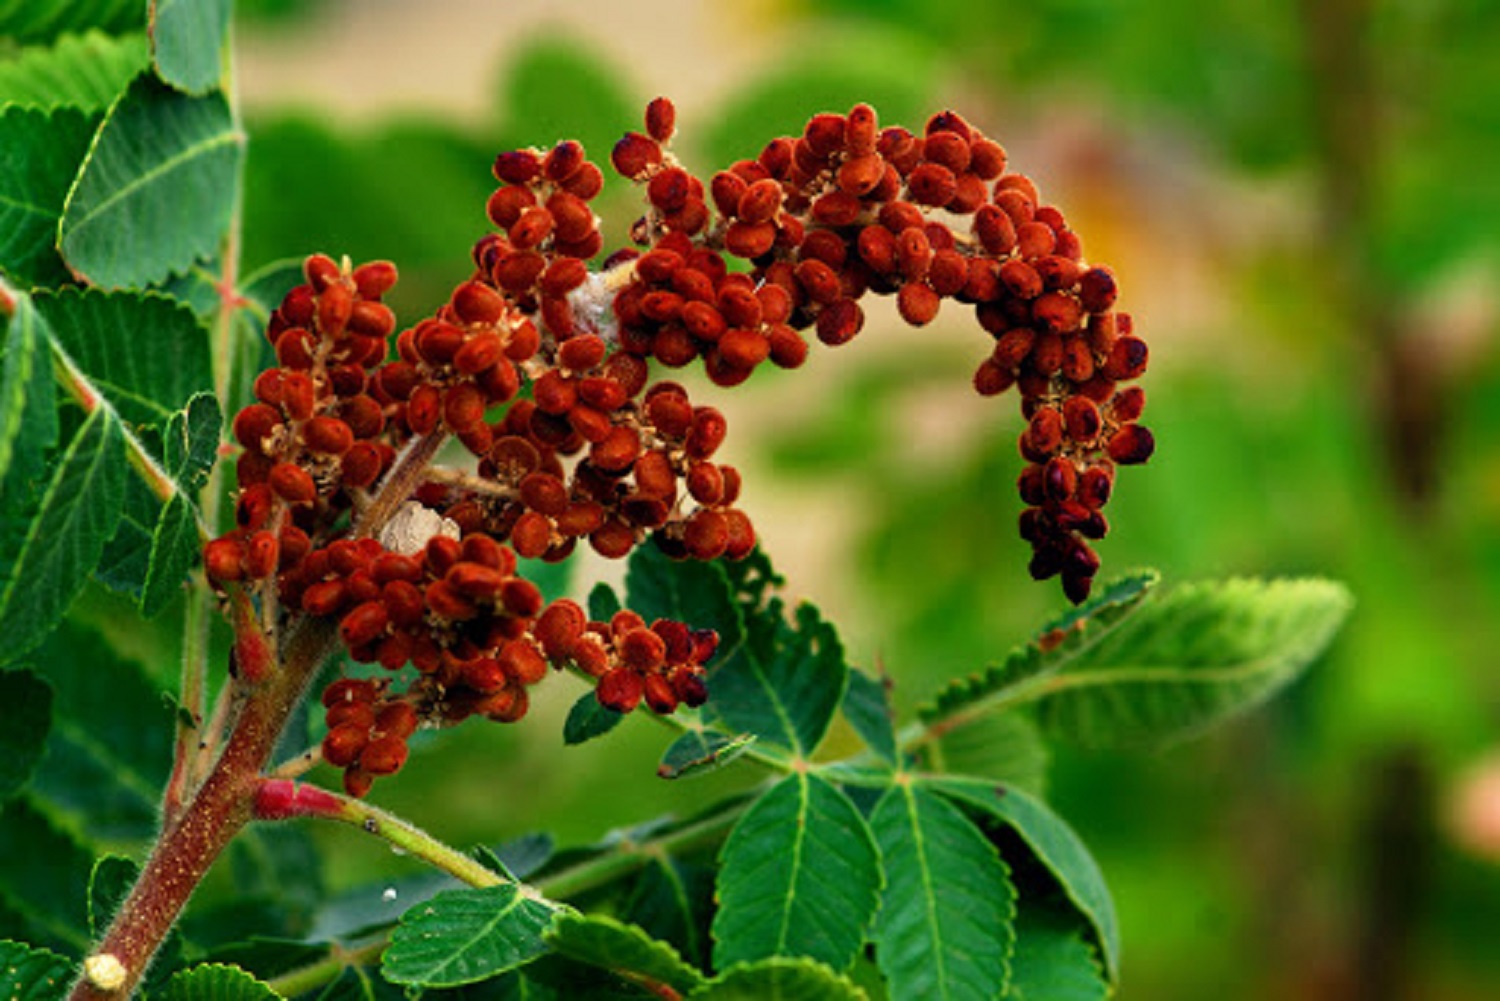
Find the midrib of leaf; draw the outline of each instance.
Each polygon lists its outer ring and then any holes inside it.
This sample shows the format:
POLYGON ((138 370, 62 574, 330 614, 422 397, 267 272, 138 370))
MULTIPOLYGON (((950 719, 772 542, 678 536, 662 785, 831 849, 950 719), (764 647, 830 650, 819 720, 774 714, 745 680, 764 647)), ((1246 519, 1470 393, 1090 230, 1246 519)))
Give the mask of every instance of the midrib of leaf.
POLYGON ((457 957, 462 956, 481 942, 513 911, 522 906, 529 898, 518 888, 507 905, 498 911, 488 923, 476 929, 473 935, 458 948, 451 951, 447 960, 429 970, 425 978, 428 982, 435 980, 438 976, 457 964, 457 957))
POLYGON ((938 976, 938 981, 944 997, 948 996, 948 974, 940 941, 937 936, 938 918, 936 911, 936 887, 928 860, 928 854, 911 783, 901 783, 900 788, 907 815, 910 821, 923 889, 923 897, 927 914, 925 925, 931 937, 931 951, 938 976))
MULTIPOLYGON (((811 793, 806 773, 797 772, 799 795, 797 814, 797 825, 798 837, 794 839, 793 856, 790 865, 790 882, 794 887, 799 883, 801 876, 804 843, 810 835, 807 822, 811 793)), ((783 899, 780 926, 778 930, 776 954, 784 954, 791 921, 791 915, 796 893, 787 893, 783 899)))
MULTIPOLYGON (((747 618, 740 641, 731 649, 732 653, 723 660, 726 665, 735 657, 743 653, 752 670, 753 677, 760 688, 787 738, 792 749, 800 756, 806 753, 797 730, 787 711, 780 693, 770 681, 764 666, 750 642, 752 624, 747 618)), ((764 610, 757 610, 756 615, 768 615, 764 610)), ((781 624, 778 620, 773 627, 779 631, 781 624)), ((784 767, 784 763, 776 761, 777 767, 784 767)))
MULTIPOLYGON (((117 433, 123 430, 117 416, 111 411, 92 413, 74 437, 59 463, 59 468, 67 468, 83 443, 94 433, 91 426, 91 421, 112 422, 117 433)), ((109 460, 105 448, 97 447, 89 462, 68 479, 90 483, 95 477, 100 466, 109 460)), ((67 512, 64 522, 64 530, 58 534, 66 536, 72 534, 72 527, 76 519, 83 516, 83 506, 77 501, 87 491, 75 490, 73 500, 65 505, 67 512)), ((27 554, 38 541, 38 532, 44 519, 38 518, 30 522, 17 550, 18 554, 27 554)), ((54 476, 39 506, 39 510, 51 510, 57 493, 62 488, 61 477, 54 476)), ((23 584, 21 577, 13 577, 0 595, 0 609, 10 608, 15 589, 23 584)), ((107 436, 111 428, 106 426, 97 433, 107 436)), ((25 581, 25 587, 35 586, 35 581, 25 581)))
MULTIPOLYGON (((112 194, 94 205, 88 213, 75 217, 74 223, 66 230, 66 235, 74 237, 86 229, 114 204, 186 162, 222 146, 236 144, 242 141, 243 135, 236 131, 230 131, 188 147, 140 175, 134 180, 114 190, 112 194)), ((77 183, 67 197, 59 225, 59 240, 63 237, 63 220, 67 219, 77 188, 77 183)), ((91 147, 88 158, 92 158, 95 150, 91 147)))

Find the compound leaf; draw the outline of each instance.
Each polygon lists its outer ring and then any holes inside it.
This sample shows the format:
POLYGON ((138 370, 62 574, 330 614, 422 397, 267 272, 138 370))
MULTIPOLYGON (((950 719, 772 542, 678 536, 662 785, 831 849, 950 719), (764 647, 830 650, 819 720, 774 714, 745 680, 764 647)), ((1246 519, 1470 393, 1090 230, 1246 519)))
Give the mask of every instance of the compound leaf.
POLYGON ((245 142, 220 92, 196 98, 175 91, 148 75, 139 76, 109 112, 67 200, 60 223, 58 241, 64 260, 78 278, 103 287, 142 287, 188 269, 195 259, 212 255, 230 220, 245 142))
POLYGON ((840 790, 815 775, 794 772, 760 797, 735 826, 721 851, 717 893, 719 905, 713 924, 715 967, 779 956, 807 956, 840 971, 850 966, 864 941, 864 933, 880 902, 881 866, 874 838, 857 808, 840 790))
POLYGON ((1014 942, 1015 889, 995 847, 965 815, 941 797, 917 784, 893 784, 877 804, 869 821, 881 850, 887 881, 874 931, 877 960, 894 997, 957 1001, 961 999, 995 997, 1008 979, 1009 962, 1014 942))
POLYGON ((529 962, 549 950, 542 936, 557 912, 557 905, 534 897, 516 885, 507 883, 487 888, 445 891, 405 912, 382 958, 382 972, 390 982, 431 987, 450 987, 484 980, 529 962))
POLYGON ((1327 580, 1308 578, 1275 580, 1234 579, 1180 586, 1148 605, 1076 659, 1065 670, 1046 679, 1038 700, 1038 717, 1045 729, 1091 747, 1157 745, 1188 736, 1266 699, 1298 675, 1330 643, 1353 604, 1345 587, 1327 580))

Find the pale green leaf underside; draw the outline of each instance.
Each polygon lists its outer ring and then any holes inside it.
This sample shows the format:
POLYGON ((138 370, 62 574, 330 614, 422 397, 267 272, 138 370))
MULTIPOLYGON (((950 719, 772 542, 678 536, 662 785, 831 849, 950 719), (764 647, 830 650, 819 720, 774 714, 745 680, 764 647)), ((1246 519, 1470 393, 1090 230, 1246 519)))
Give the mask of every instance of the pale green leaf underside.
POLYGON ((1342 585, 1322 579, 1231 580, 1182 585, 1147 605, 1058 674, 1048 678, 1038 700, 1039 718, 1046 730, 1089 746, 1156 745, 1186 737, 1264 700, 1294 678, 1328 646, 1352 607, 1352 598, 1342 585))
POLYGON ((213 88, 221 77, 221 54, 230 15, 231 0, 156 0, 151 34, 156 68, 162 78, 179 89, 195 94, 201 94, 213 88))
POLYGON ((122 432, 116 420, 101 408, 92 411, 57 461, 55 471, 0 591, 0 634, 7 638, 0 650, 0 663, 16 659, 39 643, 63 615, 97 563, 113 530, 123 499, 127 469, 122 432))
POLYGON ((1106 970, 1111 978, 1117 975, 1120 949, 1119 927, 1112 898, 1098 864, 1072 828, 1043 802, 1019 789, 976 780, 955 778, 935 780, 929 783, 932 788, 1014 830, 1056 879, 1067 897, 1092 927, 1104 959, 1106 970))
POLYGON ((688 995, 689 1001, 868 1001, 868 995, 859 987, 838 973, 814 961, 803 959, 776 958, 732 967, 708 984, 688 995))
POLYGON ((382 958, 382 972, 390 982, 433 987, 451 987, 484 980, 530 961, 548 951, 542 936, 556 912, 556 906, 524 894, 514 883, 480 889, 445 891, 405 912, 382 958))
POLYGON ((882 880, 879 854, 869 828, 851 801, 835 787, 815 775, 795 773, 786 777, 754 803, 733 829, 722 850, 716 895, 720 904, 713 923, 715 967, 779 956, 805 956, 842 971, 852 963, 864 940, 864 933, 878 905, 882 880))
POLYGON ((891 787, 876 806, 869 823, 880 846, 887 882, 874 932, 877 960, 894 998, 920 998, 926 1001, 967 1001, 1000 996, 1007 982, 1007 970, 1014 939, 1015 889, 994 846, 969 819, 943 798, 920 787, 903 783, 891 787))
POLYGON ((665 984, 684 995, 703 983, 702 975, 686 963, 670 944, 652 938, 641 928, 606 917, 564 913, 559 915, 545 938, 553 948, 564 955, 609 971, 629 981, 665 984))
POLYGON ((131 81, 147 64, 147 45, 144 35, 137 33, 114 36, 97 31, 61 36, 52 45, 26 47, 14 58, 0 63, 0 105, 45 109, 66 106, 92 112, 106 110, 131 81))
POLYGON ((110 111, 66 203, 59 229, 59 247, 72 272, 91 283, 106 287, 142 287, 187 269, 196 258, 212 255, 227 225, 234 202, 244 144, 222 93, 196 98, 174 91, 148 75, 138 78, 110 111))
POLYGON ((663 753, 656 774, 663 779, 678 779, 706 773, 726 765, 736 760, 755 743, 756 738, 750 734, 731 735, 709 730, 693 730, 679 736, 663 753))

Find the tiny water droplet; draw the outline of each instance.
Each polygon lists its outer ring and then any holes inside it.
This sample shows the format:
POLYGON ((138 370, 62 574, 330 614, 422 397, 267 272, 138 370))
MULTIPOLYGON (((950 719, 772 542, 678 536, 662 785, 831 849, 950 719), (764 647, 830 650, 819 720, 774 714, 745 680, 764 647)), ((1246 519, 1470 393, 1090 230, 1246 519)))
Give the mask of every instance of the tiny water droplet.
POLYGON ((382 896, 383 901, 389 903, 395 901, 398 896, 398 891, 393 887, 388 887, 383 891, 382 896))

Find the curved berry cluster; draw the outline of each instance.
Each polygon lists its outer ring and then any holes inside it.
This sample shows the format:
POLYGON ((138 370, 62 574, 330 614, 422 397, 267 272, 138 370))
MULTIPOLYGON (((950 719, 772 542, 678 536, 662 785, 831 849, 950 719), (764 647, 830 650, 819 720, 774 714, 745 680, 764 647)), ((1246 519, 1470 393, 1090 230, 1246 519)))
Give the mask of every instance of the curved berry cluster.
POLYGON ((278 363, 255 380, 255 401, 234 417, 239 489, 235 528, 205 547, 206 574, 233 597, 236 628, 273 634, 298 616, 335 621, 350 658, 394 672, 377 680, 338 680, 323 693, 330 732, 322 750, 355 796, 403 765, 407 739, 418 725, 448 725, 473 715, 511 722, 527 713, 529 688, 558 666, 595 678, 600 704, 625 713, 641 703, 662 714, 707 698, 704 667, 718 646, 715 634, 626 612, 596 623, 569 600, 545 606, 539 590, 517 575, 517 557, 563 560, 583 541, 605 557, 622 558, 647 539, 675 558, 742 558, 755 547, 755 528, 739 507, 740 473, 714 460, 728 432, 724 415, 672 381, 651 382, 651 363, 680 368, 699 360, 716 386, 741 384, 763 361, 794 369, 807 358, 807 329, 826 345, 846 344, 863 329, 865 294, 892 295, 906 323, 929 324, 947 299, 969 306, 994 343, 973 378, 983 396, 1018 387, 1024 413, 1021 533, 1035 548, 1030 570, 1038 579, 1059 575, 1068 598, 1082 602, 1091 588, 1116 466, 1146 461, 1154 447, 1134 380, 1146 370, 1147 348, 1115 305, 1117 285, 1110 269, 1085 263, 1079 238, 1025 176, 1007 171, 1006 151, 950 111, 931 117, 923 134, 879 126, 871 107, 814 116, 799 137, 783 136, 702 183, 670 151, 676 111, 660 98, 648 105, 644 130, 623 136, 609 158, 616 171, 643 187, 648 209, 630 230, 635 244, 589 269, 603 242, 590 205, 605 177, 576 141, 499 154, 487 214, 495 228, 472 246, 474 270, 435 314, 402 331, 381 299, 397 278, 389 262, 352 267, 315 254, 267 325, 278 363), (438 444, 453 436, 476 458, 473 473, 430 465, 438 444))
POLYGON ((880 129, 873 108, 859 104, 847 114, 815 114, 799 137, 776 137, 758 154, 714 175, 707 186, 683 169, 666 147, 671 117, 657 100, 647 111, 647 132, 626 134, 611 155, 616 171, 645 187, 649 209, 633 232, 650 249, 635 261, 633 280, 614 297, 621 349, 674 367, 702 357, 708 376, 719 385, 739 384, 765 359, 787 368, 801 364, 808 348, 798 332, 810 328, 825 345, 845 344, 862 330, 864 294, 894 295, 901 318, 918 327, 935 319, 945 299, 968 304, 995 344, 974 375, 975 389, 987 397, 1017 385, 1028 424, 1020 448, 1030 464, 1020 477, 1022 536, 1035 547, 1030 569, 1038 580, 1061 574, 1065 594, 1076 603, 1087 598, 1099 561, 1090 543, 1108 530, 1103 514, 1118 465, 1145 462, 1155 447, 1149 430, 1137 423, 1145 400, 1140 388, 1120 386, 1145 372, 1148 351, 1127 314, 1114 312, 1117 284, 1110 269, 1085 263, 1080 239, 1025 175, 1008 172, 1005 150, 950 111, 932 116, 922 136, 898 127, 880 129), (730 270, 728 257, 749 261, 749 273, 730 270))

